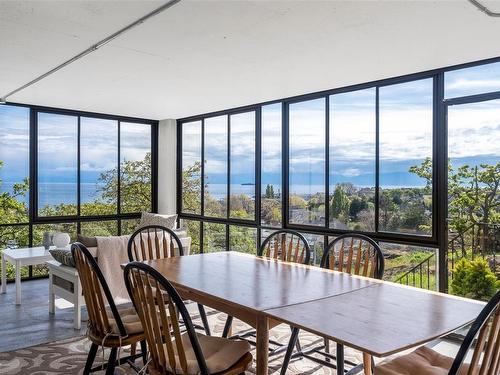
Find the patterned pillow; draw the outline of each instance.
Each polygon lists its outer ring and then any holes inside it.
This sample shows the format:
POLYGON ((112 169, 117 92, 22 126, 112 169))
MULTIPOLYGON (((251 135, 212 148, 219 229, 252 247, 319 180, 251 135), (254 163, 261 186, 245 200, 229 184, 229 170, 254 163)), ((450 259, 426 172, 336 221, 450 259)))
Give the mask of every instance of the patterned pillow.
POLYGON ((70 250, 60 249, 51 249, 53 250, 49 250, 49 252, 55 260, 66 266, 73 267, 75 267, 75 263, 72 254, 70 250))
POLYGON ((139 225, 136 229, 139 229, 151 225, 158 225, 163 226, 170 229, 175 229, 176 226, 177 214, 169 215, 163 215, 151 213, 143 212, 141 218, 139 225))

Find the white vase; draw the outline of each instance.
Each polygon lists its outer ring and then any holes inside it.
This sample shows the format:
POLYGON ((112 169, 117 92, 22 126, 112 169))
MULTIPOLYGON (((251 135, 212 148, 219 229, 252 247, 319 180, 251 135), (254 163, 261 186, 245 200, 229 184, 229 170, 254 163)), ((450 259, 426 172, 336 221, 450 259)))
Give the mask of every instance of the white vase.
POLYGON ((55 233, 53 239, 53 243, 56 247, 57 248, 65 248, 69 245, 70 241, 70 237, 68 233, 55 233))

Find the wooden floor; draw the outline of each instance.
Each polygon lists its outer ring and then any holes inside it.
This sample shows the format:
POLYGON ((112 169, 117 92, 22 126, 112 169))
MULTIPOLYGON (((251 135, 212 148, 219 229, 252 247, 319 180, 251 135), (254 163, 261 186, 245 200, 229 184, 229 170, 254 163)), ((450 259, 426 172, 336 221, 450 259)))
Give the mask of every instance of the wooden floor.
MULTIPOLYGON (((22 303, 19 307, 15 305, 15 287, 14 283, 7 284, 7 294, 0 294, 0 352, 10 351, 16 349, 83 335, 86 331, 86 324, 82 321, 82 327, 79 331, 73 329, 73 306, 62 300, 56 300, 56 314, 51 316, 48 312, 48 279, 35 280, 22 282, 22 303)), ((84 308, 81 315, 86 319, 87 315, 84 308)))

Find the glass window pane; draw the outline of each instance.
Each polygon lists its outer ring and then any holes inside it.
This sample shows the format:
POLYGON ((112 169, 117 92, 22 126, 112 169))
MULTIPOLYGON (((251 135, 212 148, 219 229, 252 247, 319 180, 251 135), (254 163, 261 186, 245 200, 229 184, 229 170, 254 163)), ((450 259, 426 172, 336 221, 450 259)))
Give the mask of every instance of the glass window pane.
MULTIPOLYGON (((0 226, 0 257, 1 253, 7 246, 8 241, 12 241, 11 246, 16 246, 20 248, 29 246, 29 228, 26 224, 21 226, 0 226)), ((7 279, 12 281, 15 277, 15 269, 11 263, 7 263, 7 279)), ((21 277, 23 278, 28 277, 29 274, 28 267, 21 267, 21 277)), ((0 263, 0 275, 2 270, 1 261, 0 263)))
POLYGON ((121 235, 130 235, 135 232, 139 224, 140 220, 140 219, 123 219, 125 220, 121 220, 121 235))
POLYGON ((226 250, 226 224, 211 223, 205 222, 203 224, 203 252, 206 253, 222 251, 226 250))
MULTIPOLYGON (((454 269, 458 260, 463 257, 470 259, 485 258, 490 268, 500 280, 500 267, 497 256, 500 252, 500 191, 498 185, 500 178, 500 99, 481 102, 452 106, 448 107, 448 153, 449 159, 448 182, 448 220, 449 225, 448 250, 449 267, 450 271, 454 269)), ((463 282, 457 281, 456 289, 450 288, 452 292, 459 292, 464 295, 472 293, 472 289, 468 290, 463 287, 463 282)), ((487 288, 482 288, 483 298, 488 299, 487 288)))
POLYGON ((151 181, 152 176, 151 155, 151 126, 147 124, 143 124, 120 122, 120 153, 121 158, 120 171, 120 185, 121 213, 129 213, 146 211, 151 212, 151 181))
POLYGON ((106 221, 97 221, 81 222, 80 227, 80 231, 82 235, 87 236, 114 236, 118 235, 118 224, 116 220, 108 220, 106 221))
POLYGON ((430 235, 432 231, 432 141, 433 119, 433 79, 425 79, 380 88, 380 180, 379 203, 379 230, 383 231, 430 235))
POLYGON ((248 112, 230 116, 230 146, 231 144, 230 153, 230 217, 234 218, 255 220, 255 112, 248 112))
POLYGON ((64 216, 77 214, 77 159, 78 117, 46 113, 38 113, 38 216, 64 216))
POLYGON ((186 213, 201 214, 201 150, 202 146, 201 133, 201 121, 182 123, 182 212, 186 213))
POLYGON ((250 254, 256 254, 256 250, 257 230, 256 228, 241 226, 233 226, 233 225, 229 227, 230 245, 230 251, 237 251, 250 254))
POLYGON ((445 73, 445 98, 451 98, 500 91, 500 62, 496 62, 467 68, 450 71, 445 73))
POLYGON ((330 196, 330 227, 337 229, 368 231, 375 231, 375 185, 376 133, 376 91, 374 87, 365 90, 343 93, 330 96, 329 122, 330 130, 329 150, 330 196))
POLYGON ((42 246, 43 242, 43 236, 44 232, 48 232, 51 234, 58 232, 68 233, 72 242, 76 241, 77 237, 77 227, 76 223, 59 223, 55 224, 38 224, 33 226, 33 246, 42 246))
POLYGON ((385 262, 384 280, 386 280, 430 290, 437 290, 437 250, 432 248, 399 244, 383 243, 379 243, 384 254, 385 262))
POLYGON ((0 105, 0 213, 0 224, 11 223, 22 223, 28 221, 29 181, 29 108, 5 105, 0 105))
POLYGON ((192 220, 187 220, 181 219, 182 230, 186 231, 186 235, 191 238, 191 243, 190 254, 200 254, 200 222, 192 220))
POLYGON ((204 172, 205 195, 204 200, 204 212, 205 216, 218 217, 227 217, 227 163, 228 143, 227 145, 228 120, 227 115, 205 119, 204 126, 204 143, 205 147, 204 154, 205 161, 204 172))
POLYGON ((80 191, 81 215, 105 215, 117 213, 117 179, 118 175, 117 171, 118 157, 118 121, 83 117, 80 120, 80 175, 81 180, 80 191))
POLYGON ((306 233, 302 233, 308 241, 311 251, 311 255, 310 264, 319 266, 323 255, 324 249, 324 235, 319 235, 306 233))
POLYGON ((261 157, 261 224, 274 227, 281 227, 282 223, 282 185, 282 134, 282 104, 278 103, 262 107, 261 157))
POLYGON ((313 100, 291 104, 289 109, 289 219, 291 223, 297 224, 318 225, 325 225, 325 109, 325 98, 313 100))

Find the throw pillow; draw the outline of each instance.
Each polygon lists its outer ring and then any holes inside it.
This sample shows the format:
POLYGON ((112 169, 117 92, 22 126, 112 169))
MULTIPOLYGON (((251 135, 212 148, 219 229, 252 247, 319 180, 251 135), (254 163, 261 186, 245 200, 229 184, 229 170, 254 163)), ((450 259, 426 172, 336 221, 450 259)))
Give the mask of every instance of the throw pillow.
POLYGON ((159 225, 171 229, 175 229, 176 225, 177 216, 176 214, 170 215, 163 215, 151 213, 143 212, 141 218, 139 225, 136 229, 139 229, 151 225, 159 225))
POLYGON ((84 236, 80 234, 78 234, 77 237, 77 242, 78 242, 82 243, 85 247, 89 248, 90 247, 97 247, 97 238, 95 237, 84 236))
POLYGON ((75 267, 75 263, 72 254, 70 250, 60 249, 50 249, 49 252, 55 260, 62 264, 66 266, 73 267, 75 267))

